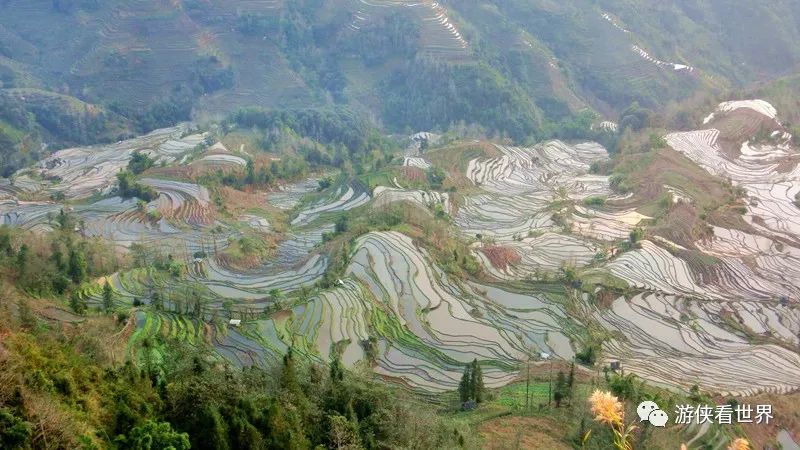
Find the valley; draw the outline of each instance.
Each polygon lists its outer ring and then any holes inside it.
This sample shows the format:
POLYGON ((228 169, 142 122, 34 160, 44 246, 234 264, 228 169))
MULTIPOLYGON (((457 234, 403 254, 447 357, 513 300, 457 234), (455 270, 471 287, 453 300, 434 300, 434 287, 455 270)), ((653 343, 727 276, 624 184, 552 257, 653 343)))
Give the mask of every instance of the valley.
POLYGON ((800 441, 800 158, 800 7, 792 0, 731 5, 721 0, 634 1, 466 0, 0 0, 0 449, 384 449, 388 448, 791 449, 800 441), (769 422, 700 421, 700 410, 736 410, 753 404, 775 408, 769 422), (695 405, 697 420, 679 421, 681 405, 695 405), (642 418, 643 401, 670 417, 642 418))
POLYGON ((798 185, 800 156, 768 102, 725 102, 694 131, 666 133, 666 147, 651 151, 683 156, 735 191, 737 220, 707 226, 699 239, 675 241, 658 223, 697 202, 685 189, 664 187, 656 220, 646 198, 614 189, 613 176, 598 174, 594 167, 609 160, 607 150, 597 143, 550 141, 531 147, 455 142, 397 158, 391 185, 368 186, 361 178, 317 172, 265 191, 246 189, 246 208, 220 198, 224 186, 196 184, 206 173, 239 172, 252 161, 248 148, 231 151, 212 134, 187 123, 111 145, 61 150, 29 169, 21 169, 2 186, 0 222, 37 233, 53 232, 55 216, 68 211, 81 235, 109 240, 121 249, 151 260, 167 257, 176 268, 166 272, 149 266, 127 269, 82 285, 79 294, 91 308, 103 305, 105 282, 112 286, 114 308, 134 310, 127 348, 131 359, 168 358, 167 347, 140 347, 159 336, 213 349, 218 358, 239 367, 277 363, 288 349, 324 365, 337 351, 345 367, 367 367, 382 378, 430 399, 457 388, 462 367, 474 359, 481 361, 486 388, 500 388, 521 379, 520 362, 548 355, 567 362, 590 349, 601 356, 590 363, 601 367, 615 361, 654 387, 685 390, 695 386, 717 395, 741 397, 765 393, 784 394, 800 389, 800 315, 795 300, 800 292, 800 238, 797 234, 800 212, 792 201, 798 185), (135 178, 157 194, 151 201, 120 198, 117 174, 138 153, 148 154, 154 166, 135 178), (459 158, 463 173, 446 172, 445 184, 460 180, 464 187, 440 191, 414 188, 413 171, 431 172, 437 161, 459 158), (274 246, 261 256, 246 248, 254 238, 274 246), (760 142, 750 140, 759 129, 760 142))

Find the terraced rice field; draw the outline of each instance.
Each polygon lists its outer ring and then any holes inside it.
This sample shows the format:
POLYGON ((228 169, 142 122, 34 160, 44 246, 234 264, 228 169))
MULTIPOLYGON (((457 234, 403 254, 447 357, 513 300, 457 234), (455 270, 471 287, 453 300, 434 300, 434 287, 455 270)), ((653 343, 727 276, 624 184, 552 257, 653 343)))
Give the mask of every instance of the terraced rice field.
POLYGON ((268 196, 268 202, 272 205, 280 209, 286 210, 290 210, 296 207, 304 196, 317 190, 319 178, 310 178, 297 182, 284 185, 280 187, 277 192, 270 193, 268 196))
POLYGON ((345 185, 336 189, 329 195, 307 206, 300 210, 295 218, 289 223, 293 226, 300 226, 308 224, 325 214, 347 211, 366 204, 370 199, 369 193, 365 192, 358 186, 345 185))
MULTIPOLYGON (((338 350, 347 366, 365 365, 384 378, 425 394, 456 389, 465 364, 477 358, 482 363, 487 386, 502 386, 516 379, 521 361, 542 351, 567 360, 586 347, 588 330, 604 330, 602 363, 619 360, 627 370, 659 385, 686 388, 694 384, 724 394, 748 395, 760 391, 783 392, 800 389, 800 310, 800 210, 791 203, 800 186, 800 160, 770 108, 758 101, 722 105, 702 130, 668 134, 667 144, 713 174, 729 178, 749 194, 744 230, 713 226, 713 236, 681 247, 657 235, 623 247, 634 227, 647 226, 649 218, 630 206, 634 198, 614 196, 607 177, 589 174, 590 165, 609 157, 598 143, 568 144, 556 140, 527 148, 498 146, 499 157, 479 157, 465 162, 465 178, 474 185, 456 194, 403 188, 396 183, 367 192, 357 181, 343 182, 318 193, 320 175, 286 185, 266 195, 268 204, 231 217, 217 212, 209 189, 189 182, 149 177, 138 180, 158 191, 159 197, 147 205, 114 197, 72 202, 72 212, 85 223, 85 235, 106 237, 125 247, 138 242, 167 251, 186 264, 186 273, 175 275, 152 269, 136 269, 108 276, 117 305, 130 305, 135 298, 148 305, 154 291, 163 292, 164 309, 139 308, 131 349, 144 337, 160 334, 192 343, 213 345, 220 357, 243 367, 279 358, 290 347, 322 363, 338 350), (426 209, 440 206, 485 270, 481 278, 462 279, 448 275, 412 238, 397 231, 371 232, 354 238, 336 286, 323 290, 316 287, 333 260, 322 240, 340 214, 363 207, 377 207, 400 201, 426 209), (245 270, 218 253, 242 236, 246 226, 276 240, 278 250, 267 260, 245 270), (600 275, 629 290, 598 302, 599 292, 543 281, 566 268, 576 268, 578 277, 600 275), (761 143, 735 142, 732 117, 745 110, 775 124, 771 139, 761 143), (244 319, 240 327, 227 326, 230 317, 244 319), (272 312, 279 296, 283 311, 272 312)), ((78 158, 79 150, 61 155, 37 171, 59 171, 64 177, 47 181, 19 172, 12 183, 0 184, 0 223, 44 232, 63 205, 52 201, 28 202, 19 200, 20 193, 58 191, 82 198, 108 189, 113 167, 123 167, 136 148, 180 166, 203 133, 189 135, 176 129, 111 147, 123 150, 126 156, 110 158, 111 150, 99 146, 100 156, 78 158), (86 177, 87 164, 106 164, 105 175, 86 177)), ((241 165, 236 156, 217 150, 201 164, 241 165)), ((102 282, 85 286, 81 294, 93 305, 102 304, 102 282)), ((680 185, 663 187, 682 202, 694 201, 680 185)), ((430 167, 430 161, 407 155, 403 164, 430 167)), ((161 358, 160 348, 135 357, 161 358)))
POLYGON ((44 232, 54 229, 50 225, 50 217, 58 214, 61 209, 60 205, 50 202, 29 202, 14 200, 0 200, 0 225, 8 225, 36 231, 44 232))
POLYGON ((409 11, 416 17, 420 24, 420 33, 419 54, 442 60, 461 60, 469 56, 469 46, 456 25, 450 18, 446 7, 439 2, 428 0, 421 1, 407 0, 353 0, 353 21, 347 26, 354 32, 358 32, 364 27, 386 14, 392 11, 404 10, 409 11))
POLYGON ((115 182, 115 176, 122 168, 126 167, 132 154, 137 150, 150 155, 158 161, 172 162, 201 143, 205 137, 202 133, 188 134, 190 127, 187 123, 175 127, 156 130, 146 135, 114 144, 61 150, 40 162, 35 169, 23 169, 12 178, 17 186, 28 192, 63 193, 68 199, 76 199, 88 197, 94 194, 107 194, 115 182), (45 181, 27 183, 23 177, 30 170, 45 181))
MULTIPOLYGON (((591 163, 608 158, 605 149, 597 144, 588 143, 571 146, 559 141, 552 141, 529 148, 496 146, 503 156, 492 158, 477 158, 468 162, 466 177, 485 192, 466 197, 455 218, 456 223, 466 235, 473 236, 479 234, 503 241, 526 238, 530 233, 557 230, 552 218, 554 212, 548 208, 556 200, 581 200, 590 196, 613 197, 607 177, 588 174, 591 163)), ((612 228, 619 225, 608 225, 612 228)))
POLYGON ((605 265, 606 270, 645 292, 630 299, 618 298, 610 310, 593 313, 607 330, 618 330, 620 338, 606 342, 607 360, 622 360, 627 369, 662 385, 686 387, 697 384, 715 392, 734 395, 749 395, 762 391, 781 393, 798 389, 800 321, 796 300, 800 295, 800 248, 798 244, 800 211, 791 201, 798 185, 800 158, 777 121, 775 109, 765 101, 725 102, 703 122, 707 129, 668 134, 665 139, 673 149, 685 155, 712 174, 726 178, 745 190, 749 198, 744 218, 753 227, 747 231, 712 226, 713 236, 694 243, 692 250, 661 239, 641 242, 641 248, 623 254, 605 265), (741 122, 744 126, 753 121, 737 119, 736 114, 756 112, 775 127, 769 142, 754 144, 739 140, 748 133, 731 128, 730 124, 741 122), (725 132, 713 128, 720 123, 725 132))
POLYGON ((290 292, 304 285, 311 285, 324 273, 326 266, 326 260, 324 256, 314 255, 300 266, 279 271, 272 267, 268 267, 248 273, 227 268, 218 263, 214 258, 209 258, 194 265, 193 272, 195 280, 207 287, 214 294, 221 298, 251 300, 268 298, 270 290, 277 289, 283 292, 290 292))
POLYGON ((719 325, 725 321, 721 316, 734 310, 747 317, 746 322, 760 329, 772 326, 784 329, 784 324, 789 323, 797 329, 797 316, 787 309, 777 311, 756 302, 731 304, 724 302, 688 302, 678 297, 660 294, 641 294, 629 300, 617 299, 610 310, 594 312, 601 322, 608 330, 617 330, 626 340, 611 340, 604 345, 611 359, 620 358, 626 368, 654 382, 667 386, 678 386, 687 389, 694 384, 728 395, 750 395, 763 391, 782 393, 798 389, 800 377, 800 355, 781 346, 770 344, 754 345, 741 336, 719 325))
MULTIPOLYGON (((757 112, 768 122, 780 127, 774 107, 761 100, 725 102, 704 121, 708 129, 668 134, 665 139, 673 149, 683 154, 711 173, 728 179, 744 190, 749 198, 743 218, 752 226, 753 231, 728 230, 716 227, 711 242, 697 242, 697 247, 706 252, 726 260, 725 272, 721 274, 723 290, 721 295, 730 296, 743 295, 796 297, 800 289, 800 279, 796 277, 798 257, 800 253, 800 211, 794 203, 795 196, 800 192, 800 153, 789 143, 786 132, 778 128, 773 132, 769 142, 752 144, 748 141, 725 142, 728 147, 735 147, 738 143, 738 153, 724 150, 720 141, 728 138, 713 127, 718 121, 735 121, 735 115, 747 110, 757 112), (746 275, 745 281, 735 281, 746 275), (749 287, 742 292, 737 289, 749 287)), ((735 136, 741 133, 727 131, 735 136)))
POLYGON ((626 239, 634 228, 644 220, 651 218, 632 209, 616 211, 604 212, 581 206, 576 206, 574 214, 572 216, 572 231, 583 236, 605 241, 614 241, 626 239))
POLYGON ((490 273, 500 279, 524 279, 538 272, 555 272, 562 267, 568 266, 575 267, 582 267, 590 263, 597 250, 592 244, 572 236, 566 236, 548 232, 538 237, 526 238, 522 240, 503 243, 504 247, 512 249, 515 253, 521 256, 520 262, 506 268, 500 268, 494 267, 482 251, 474 252, 490 273))
POLYGON ((424 170, 431 168, 432 164, 422 157, 406 156, 404 159, 403 166, 416 167, 420 168, 424 170))
POLYGON ((209 166, 228 167, 232 166, 235 167, 243 167, 247 165, 247 161, 239 156, 227 154, 213 154, 202 157, 199 161, 209 166))
POLYGON ((374 201, 373 205, 378 207, 387 205, 391 203, 407 201, 416 204, 425 208, 432 208, 439 204, 446 213, 451 212, 448 193, 441 193, 433 191, 411 190, 379 186, 374 189, 373 194, 374 201))
MULTIPOLYGON (((564 334, 565 312, 546 298, 510 293, 498 288, 478 285, 462 286, 456 285, 434 266, 424 252, 414 247, 409 238, 397 232, 381 232, 367 234, 358 240, 346 278, 338 287, 325 291, 294 307, 288 317, 263 319, 250 323, 235 331, 206 333, 222 356, 239 364, 254 364, 256 357, 278 357, 291 343, 296 350, 323 361, 328 359, 334 346, 341 349, 344 363, 353 365, 367 358, 365 343, 372 337, 378 340, 375 372, 412 388, 427 392, 436 392, 453 389, 458 384, 462 365, 476 357, 487 362, 486 381, 489 386, 503 386, 515 377, 517 360, 523 350, 531 347, 570 358, 573 353, 569 338, 564 334)), ((207 279, 227 280, 237 288, 237 299, 245 291, 260 291, 275 285, 261 277, 227 279, 224 269, 216 268, 199 269, 208 273, 207 279)), ((114 279, 113 284, 119 295, 137 295, 126 287, 136 278, 127 277, 114 279)), ((259 308, 264 305, 254 296, 248 307, 259 308)), ((212 284, 205 282, 214 297, 220 295, 212 284)))
MULTIPOLYGON (((637 44, 633 44, 631 47, 632 51, 645 60, 659 67, 669 68, 676 71, 694 72, 695 68, 689 65, 684 64, 667 62, 653 57, 645 50, 637 44)), ((615 18, 608 13, 601 13, 601 17, 610 23, 616 29, 625 34, 630 35, 631 32, 618 23, 615 18)))

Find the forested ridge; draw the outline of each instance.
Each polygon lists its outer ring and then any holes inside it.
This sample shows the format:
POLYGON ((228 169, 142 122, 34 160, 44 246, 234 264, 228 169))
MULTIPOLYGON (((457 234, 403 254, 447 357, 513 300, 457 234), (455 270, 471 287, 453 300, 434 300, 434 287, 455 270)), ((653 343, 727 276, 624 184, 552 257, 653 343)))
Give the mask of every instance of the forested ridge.
MULTIPOLYGON (((520 143, 552 136, 552 128, 588 109, 611 119, 635 102, 652 110, 702 93, 718 93, 785 75, 800 61, 800 55, 789 43, 796 39, 795 14, 776 15, 758 3, 747 6, 751 14, 728 11, 718 2, 685 1, 645 11, 635 2, 526 3, 515 0, 442 4, 434 2, 377 2, 375 6, 353 1, 232 2, 186 0, 178 2, 4 1, 1 5, 3 31, 0 35, 1 173, 5 176, 58 148, 111 141, 189 120, 217 120, 246 107, 273 111, 348 107, 388 133, 423 130, 445 131, 462 125, 480 129, 485 136, 507 136, 520 143), (763 50, 754 42, 773 42, 763 50)), ((796 10, 787 4, 775 9, 796 10)))

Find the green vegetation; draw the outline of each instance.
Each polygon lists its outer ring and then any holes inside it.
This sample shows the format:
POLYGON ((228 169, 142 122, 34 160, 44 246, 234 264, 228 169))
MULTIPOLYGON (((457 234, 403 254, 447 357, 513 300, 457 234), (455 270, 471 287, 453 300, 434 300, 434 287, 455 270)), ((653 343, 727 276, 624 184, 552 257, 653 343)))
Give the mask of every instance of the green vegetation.
POLYGON ((136 183, 134 174, 130 171, 124 170, 117 174, 117 182, 116 193, 123 198, 138 198, 145 202, 149 202, 153 200, 157 197, 157 192, 151 187, 137 183, 136 183))
POLYGON ((0 176, 7 177, 16 171, 43 157, 47 154, 41 143, 54 141, 58 144, 54 148, 118 140, 130 134, 128 123, 118 115, 70 97, 32 89, 0 89, 0 176))
POLYGON ((457 66, 434 64, 421 61, 408 64, 392 74, 383 87, 389 94, 383 100, 383 114, 387 121, 399 128, 427 129, 433 126, 443 128, 458 122, 477 123, 486 129, 493 130, 519 141, 536 134, 536 124, 540 122, 538 115, 531 103, 524 101, 525 97, 520 90, 487 64, 457 66), (450 89, 441 89, 441 80, 452 80, 450 89))
MULTIPOLYGON (((11 288, 0 306, 0 331, 4 336, 0 376, 0 441, 5 449, 52 447, 142 449, 235 448, 339 448, 345 445, 364 449, 409 446, 416 448, 476 448, 475 433, 458 421, 438 416, 428 405, 359 371, 345 371, 335 356, 327 369, 296 357, 291 347, 279 363, 260 368, 237 369, 222 363, 200 337, 184 343, 176 336, 156 334, 133 342, 124 361, 116 350, 124 322, 94 314, 77 293, 78 284, 68 284, 69 291, 41 290, 42 299, 34 300, 11 288), (38 311, 52 307, 65 302, 85 316, 83 321, 64 322, 60 327, 50 327, 38 311)), ((32 236, 2 227, 0 231, 0 275, 13 286, 23 286, 18 273, 28 274, 44 265, 56 268, 66 241, 76 250, 88 244, 68 228, 53 232, 40 244, 32 236)), ((64 276, 71 274, 82 278, 117 269, 103 262, 114 252, 109 248, 101 254, 90 253, 98 264, 82 265, 80 255, 65 263, 64 276)), ((145 251, 134 249, 133 262, 157 265, 167 272, 170 263, 147 257, 145 251)), ((110 282, 102 284, 102 310, 113 310, 115 294, 110 282)), ((159 312, 161 295, 152 291, 150 307, 159 312)), ((482 384, 479 366, 472 381, 480 393, 482 384)), ((128 312, 118 309, 116 313, 127 318, 128 312)), ((175 295, 169 295, 171 305, 176 301, 175 295)), ((68 215, 60 220, 69 225, 68 215)))
POLYGON ((459 397, 462 404, 472 401, 476 403, 482 403, 485 389, 483 379, 482 370, 476 359, 473 362, 465 367, 464 372, 459 384, 458 389, 459 397))
POLYGON ((230 170, 226 171, 218 170, 201 174, 197 179, 197 183, 210 187, 226 186, 241 190, 247 186, 264 187, 271 187, 280 182, 294 180, 306 176, 309 170, 308 164, 302 159, 297 157, 287 156, 278 161, 260 160, 255 163, 252 159, 248 160, 244 170, 230 170))
MULTIPOLYGON (((377 149, 386 151, 394 148, 390 141, 383 137, 374 126, 347 108, 341 107, 337 107, 329 109, 315 109, 268 111, 257 109, 242 109, 231 116, 230 121, 241 127, 246 128, 256 127, 268 131, 286 128, 302 136, 309 136, 324 144, 339 145, 344 146, 352 156, 359 154, 363 155, 370 151, 377 149)), ((268 140, 266 148, 271 148, 268 140)))
MULTIPOLYGON (((11 10, 0 19, 0 25, 11 31, 0 42, 0 53, 6 58, 0 68, 0 146, 3 150, 2 175, 7 175, 54 148, 113 140, 132 131, 141 132, 191 119, 193 108, 199 117, 224 115, 245 106, 267 110, 348 109, 362 111, 394 133, 410 129, 475 130, 486 136, 507 136, 517 141, 588 133, 584 124, 587 105, 603 105, 609 116, 619 115, 620 130, 639 130, 647 121, 647 112, 693 94, 785 74, 800 62, 800 54, 791 44, 799 39, 790 15, 774 15, 767 5, 752 4, 741 14, 694 2, 675 8, 659 5, 637 15, 637 4, 597 4, 584 0, 554 8, 546 1, 505 0, 488 9, 458 4, 446 4, 447 25, 430 19, 428 8, 380 7, 353 29, 350 7, 339 1, 298 0, 280 6, 265 4, 233 11, 229 5, 211 5, 191 0, 178 11, 154 1, 121 5, 92 1, 54 1, 33 15, 11 10), (599 16, 603 12, 636 30, 637 42, 654 57, 695 66, 709 76, 700 77, 654 65, 630 50, 630 37, 599 16), (85 23, 97 23, 119 32, 97 36, 85 23), (457 28, 460 39, 448 40, 445 26, 457 28), (674 43, 663 36, 697 36, 674 43), (82 42, 98 40, 89 55, 82 42), (755 43, 765 40, 773 43, 765 50, 755 43), (38 143, 56 143, 43 152, 38 143)), ((786 77, 780 84, 761 89, 767 98, 789 104, 797 77, 786 77)), ((614 149, 613 134, 599 133, 603 143, 614 149)), ((344 144, 350 151, 361 152, 359 145, 344 144)))
POLYGON ((604 205, 606 201, 606 197, 602 196, 592 196, 588 197, 583 200, 583 204, 587 206, 602 206, 604 205))
POLYGON ((137 151, 132 154, 130 160, 128 164, 128 170, 134 174, 134 175, 138 175, 154 165, 155 161, 151 158, 145 153, 137 151))
POLYGON ((70 216, 62 211, 54 220, 57 230, 40 238, 32 234, 4 226, 0 227, 0 264, 20 289, 38 296, 63 295, 76 289, 91 278, 114 271, 119 267, 120 261, 103 241, 82 238, 74 231, 75 223, 70 216))
POLYGON ((128 436, 120 435, 116 441, 120 447, 135 450, 166 450, 170 449, 179 450, 186 450, 191 448, 187 433, 176 433, 168 422, 158 423, 148 420, 143 425, 133 428, 128 436))
POLYGON ((14 414, 12 410, 3 406, 0 410, 0 445, 3 448, 12 449, 23 448, 28 442, 32 434, 32 425, 14 414))

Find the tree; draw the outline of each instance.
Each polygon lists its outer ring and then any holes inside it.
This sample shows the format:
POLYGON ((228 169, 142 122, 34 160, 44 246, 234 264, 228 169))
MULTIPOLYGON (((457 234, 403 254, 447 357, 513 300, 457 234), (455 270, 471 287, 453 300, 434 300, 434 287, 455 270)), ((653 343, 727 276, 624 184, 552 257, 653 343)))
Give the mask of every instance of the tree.
POLYGON ((4 253, 6 256, 10 257, 14 255, 14 251, 11 242, 11 238, 7 231, 4 229, 0 235, 0 253, 4 253))
POLYGON ((127 438, 123 440, 122 448, 133 450, 187 450, 191 447, 188 435, 187 433, 180 433, 174 430, 169 422, 163 422, 159 423, 149 420, 141 426, 133 428, 127 438))
POLYGON ((56 218, 56 220, 61 230, 69 232, 73 231, 75 228, 75 222, 71 215, 65 212, 63 208, 61 208, 59 214, 56 218))
POLYGON ((598 350, 594 344, 588 344, 584 349, 576 353, 576 358, 578 362, 588 366, 591 366, 595 364, 597 357, 598 350))
POLYGON ((22 244, 17 254, 16 261, 16 265, 19 277, 24 278, 27 272, 28 256, 29 250, 27 244, 22 244))
POLYGON ((254 163, 252 159, 248 159, 246 163, 246 174, 245 183, 248 184, 254 184, 255 180, 255 170, 254 163))
POLYGON ((338 217, 335 222, 335 231, 336 233, 340 233, 347 232, 349 229, 349 224, 348 217, 345 215, 341 215, 343 216, 338 217))
POLYGON ((338 414, 332 414, 328 416, 329 424, 329 437, 331 448, 338 449, 362 449, 357 425, 343 416, 338 414))
POLYGON ((644 237, 644 230, 640 227, 637 227, 629 233, 630 244, 635 244, 642 240, 644 237))
POLYGON ((471 375, 470 382, 470 390, 471 398, 475 400, 477 403, 481 403, 483 399, 484 387, 484 383, 482 375, 482 369, 475 358, 472 363, 471 375))
POLYGON ((567 380, 568 396, 571 406, 572 398, 573 400, 574 387, 575 365, 574 361, 572 361, 570 367, 570 371, 567 380))
POLYGON ((281 376, 281 387, 291 394, 296 395, 301 394, 300 386, 297 373, 296 364, 293 354, 293 348, 289 347, 286 354, 284 355, 281 376))
POLYGON ((87 305, 85 301, 77 292, 72 292, 70 299, 70 308, 77 314, 81 315, 85 314, 87 309, 87 305))
POLYGON ((470 387, 471 381, 471 366, 467 365, 464 370, 458 389, 461 402, 463 403, 469 401, 471 396, 471 391, 470 387))
POLYGON ((562 400, 567 397, 568 393, 568 389, 566 377, 562 371, 559 371, 556 382, 553 395, 554 400, 557 408, 560 407, 562 400))
POLYGON ((272 288, 268 293, 271 300, 278 310, 282 309, 283 305, 283 300, 285 297, 284 293, 280 290, 276 288, 272 288))
POLYGON ((648 125, 652 114, 651 110, 645 109, 640 107, 639 103, 634 101, 627 109, 620 114, 619 128, 620 132, 629 129, 633 131, 637 131, 648 125))
POLYGON ((287 401, 273 401, 267 413, 270 444, 269 448, 294 450, 307 449, 311 448, 311 444, 305 434, 302 421, 295 406, 287 401))
POLYGON ((4 407, 0 407, 0 448, 11 450, 28 448, 28 442, 32 433, 32 425, 13 414, 13 411, 4 407))
POLYGON ((445 174, 444 170, 438 167, 432 167, 428 172, 428 180, 431 186, 435 189, 441 188, 443 183, 446 178, 446 174, 445 174))
POLYGON ((112 309, 113 305, 113 291, 110 282, 106 281, 104 285, 102 295, 103 305, 104 311, 108 312, 112 309))
POLYGON ((334 383, 341 382, 344 378, 344 369, 341 363, 341 359, 338 352, 334 352, 334 356, 330 364, 330 378, 334 383))
POLYGON ((233 313, 232 306, 233 308, 233 303, 231 300, 227 299, 223 301, 222 306, 222 307, 226 314, 229 320, 233 317, 233 313))
POLYGON ((74 283, 79 284, 86 278, 87 264, 83 253, 74 249, 70 249, 69 253, 68 268, 68 274, 74 283))
POLYGON ((216 450, 229 450, 227 427, 224 419, 218 408, 212 404, 206 404, 199 413, 195 428, 192 429, 192 437, 196 443, 201 442, 205 448, 212 448, 216 450))
POLYGON ((639 398, 640 385, 637 381, 637 378, 635 374, 630 373, 626 375, 619 375, 614 372, 609 379, 609 386, 612 392, 617 396, 623 399, 635 401, 639 398))
POLYGON ((149 202, 156 198, 158 194, 152 187, 141 185, 135 182, 135 176, 130 170, 122 170, 117 175, 117 188, 116 192, 120 197, 127 198, 136 197, 146 202, 149 202))
POLYGON ((128 164, 128 168, 132 173, 137 175, 143 172, 154 165, 155 161, 146 154, 139 151, 135 151, 132 155, 130 160, 128 164))

